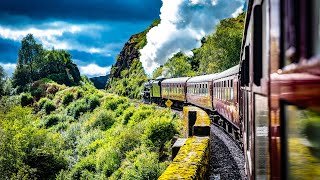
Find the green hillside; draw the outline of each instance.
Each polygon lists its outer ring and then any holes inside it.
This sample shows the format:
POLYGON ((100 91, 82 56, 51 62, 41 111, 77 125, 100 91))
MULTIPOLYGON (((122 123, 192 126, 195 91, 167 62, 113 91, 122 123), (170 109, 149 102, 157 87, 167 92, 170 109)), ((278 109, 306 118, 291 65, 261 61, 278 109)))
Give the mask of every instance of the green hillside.
MULTIPOLYGON (((77 81, 68 64, 74 64, 68 57, 68 52, 61 50, 44 50, 36 56, 23 56, 29 61, 21 61, 21 67, 18 66, 12 79, 5 80, 3 70, 0 66, 0 81, 4 83, 0 88, 0 179, 155 179, 159 176, 169 163, 171 158, 171 140, 175 134, 179 134, 180 124, 177 115, 168 110, 158 110, 155 106, 142 104, 138 101, 130 100, 129 98, 107 93, 105 90, 97 90, 87 77, 80 77, 77 81), (38 58, 48 58, 47 63, 56 65, 61 68, 56 72, 54 67, 40 68, 38 58), (16 81, 25 75, 26 84, 21 81, 16 81), (43 69, 49 70, 46 76, 41 73, 43 69)), ((30 40, 32 47, 22 48, 27 51, 31 48, 42 46, 30 40)), ((77 69, 76 64, 73 69, 77 69)))

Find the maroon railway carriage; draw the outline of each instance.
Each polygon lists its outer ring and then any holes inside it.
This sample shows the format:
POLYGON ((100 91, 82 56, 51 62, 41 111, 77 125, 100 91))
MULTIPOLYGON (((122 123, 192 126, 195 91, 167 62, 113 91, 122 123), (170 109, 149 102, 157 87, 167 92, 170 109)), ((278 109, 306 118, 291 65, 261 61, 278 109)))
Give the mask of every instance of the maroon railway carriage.
POLYGON ((210 75, 205 75, 193 77, 188 80, 187 83, 187 91, 186 96, 188 104, 189 103, 206 109, 211 110, 213 109, 212 98, 212 79, 218 74, 208 74, 210 75))
POLYGON ((220 73, 213 77, 213 109, 218 113, 226 120, 223 124, 224 129, 226 129, 229 133, 237 136, 240 135, 240 122, 239 115, 238 92, 238 84, 239 64, 225 71, 220 73))
POLYGON ((316 179, 320 177, 320 58, 320 22, 319 17, 320 1, 316 0, 304 1, 300 0, 285 0, 281 1, 269 0, 249 0, 248 5, 242 48, 240 66, 240 120, 242 124, 244 147, 246 162, 246 172, 249 179, 316 179))
POLYGON ((190 77, 182 77, 180 78, 174 78, 166 79, 161 82, 161 89, 162 91, 161 96, 165 101, 169 99, 170 100, 172 101, 174 106, 179 107, 183 107, 183 105, 186 101, 186 83, 189 78, 190 77))

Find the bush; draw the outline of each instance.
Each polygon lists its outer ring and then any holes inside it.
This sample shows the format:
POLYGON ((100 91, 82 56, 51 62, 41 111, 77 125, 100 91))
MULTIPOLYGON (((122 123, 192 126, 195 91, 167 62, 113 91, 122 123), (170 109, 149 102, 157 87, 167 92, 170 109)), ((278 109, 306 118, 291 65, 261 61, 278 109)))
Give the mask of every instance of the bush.
POLYGON ((33 98, 30 93, 22 93, 21 96, 21 100, 20 98, 21 102, 21 105, 22 107, 30 105, 33 103, 33 98))
POLYGON ((38 103, 38 107, 39 109, 44 111, 47 114, 49 114, 56 109, 55 105, 53 104, 52 100, 51 100, 47 98, 41 98, 39 102, 38 103))
POLYGON ((49 100, 44 103, 46 104, 44 104, 42 109, 44 110, 46 114, 49 114, 56 109, 56 108, 52 101, 50 100, 49 100))
POLYGON ((95 173, 96 171, 96 167, 95 160, 93 156, 87 156, 76 163, 71 173, 72 179, 80 179, 84 178, 84 176, 88 177, 88 174, 90 177, 94 177, 92 176, 92 172, 95 173))
POLYGON ((115 118, 112 112, 110 111, 104 110, 100 112, 99 113, 96 118, 92 125, 93 128, 97 127, 101 130, 103 130, 103 131, 108 129, 114 124, 115 120, 115 118))
POLYGON ((44 117, 42 121, 42 125, 43 125, 47 128, 51 127, 51 126, 55 125, 64 120, 63 116, 59 115, 51 115, 44 117))
POLYGON ((67 114, 73 117, 73 118, 78 119, 81 114, 84 113, 88 111, 88 106, 85 101, 81 100, 77 101, 69 105, 67 110, 67 114))
POLYGON ((48 101, 50 101, 50 99, 46 98, 41 98, 38 103, 38 108, 41 109, 43 108, 45 103, 48 101))
POLYGON ((169 120, 165 118, 157 118, 147 125, 147 126, 144 133, 147 143, 151 143, 153 146, 161 148, 165 143, 167 141, 171 140, 174 135, 178 133, 178 132, 174 125, 172 120, 169 120))
POLYGON ((86 99, 88 105, 88 109, 91 111, 93 111, 96 107, 100 106, 100 102, 98 97, 94 95, 90 95, 92 96, 88 96, 90 97, 86 99))
POLYGON ((117 97, 113 98, 109 100, 107 100, 104 106, 106 106, 104 107, 113 111, 117 109, 120 104, 124 104, 126 101, 126 103, 128 102, 128 98, 122 97, 117 97))
POLYGON ((138 123, 147 119, 147 117, 148 117, 153 114, 154 110, 149 110, 151 109, 145 110, 141 108, 137 110, 136 110, 132 116, 131 116, 130 120, 130 124, 133 124, 138 123))
POLYGON ((64 95, 62 99, 62 104, 66 106, 67 105, 72 102, 74 98, 73 95, 74 94, 68 93, 64 95))
POLYGON ((121 121, 123 125, 126 125, 127 124, 134 113, 135 109, 134 107, 130 107, 125 110, 124 111, 122 117, 122 121, 121 121))
MULTIPOLYGON (((128 153, 127 152, 126 159, 123 161, 121 169, 122 169, 121 173, 121 179, 135 180, 136 179, 157 179, 161 174, 165 168, 164 164, 160 163, 158 154, 156 152, 152 152, 147 148, 143 146, 141 146, 128 153)), ((120 180, 120 177, 116 178, 120 180)))

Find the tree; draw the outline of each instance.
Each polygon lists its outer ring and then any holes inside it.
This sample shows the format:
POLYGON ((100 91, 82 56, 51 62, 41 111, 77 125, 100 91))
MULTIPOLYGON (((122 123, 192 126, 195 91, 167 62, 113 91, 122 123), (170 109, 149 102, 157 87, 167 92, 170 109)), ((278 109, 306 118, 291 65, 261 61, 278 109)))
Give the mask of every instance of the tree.
POLYGON ((158 77, 162 76, 163 68, 163 66, 159 66, 161 67, 156 68, 153 72, 152 76, 154 79, 158 77))
POLYGON ((188 58, 182 53, 180 52, 176 54, 165 63, 164 68, 167 68, 167 72, 165 72, 165 76, 178 77, 189 76, 193 76, 197 74, 192 70, 192 67, 188 60, 188 58))
POLYGON ((36 64, 40 63, 43 58, 43 49, 41 44, 37 44, 32 34, 29 34, 21 40, 21 47, 19 50, 17 63, 17 67, 13 75, 13 86, 16 87, 23 87, 37 78, 37 73, 35 72, 35 68, 36 64))
POLYGON ((5 79, 6 75, 2 66, 0 66, 0 98, 3 94, 4 96, 4 89, 5 79))
POLYGON ((241 48, 242 36, 244 24, 245 13, 241 13, 237 18, 230 18, 222 20, 217 27, 215 32, 204 39, 202 39, 202 43, 203 43, 201 47, 193 50, 194 56, 192 60, 199 63, 199 68, 198 70, 199 74, 207 74, 219 72, 223 71, 239 63, 239 60, 241 48))
POLYGON ((28 34, 21 42, 21 47, 18 54, 18 58, 17 67, 13 75, 12 82, 13 87, 17 89, 17 93, 18 92, 29 90, 26 85, 34 82, 43 78, 47 78, 52 80, 60 84, 70 85, 76 85, 81 81, 80 73, 76 65, 72 62, 70 53, 64 50, 46 50, 42 48, 42 44, 37 44, 32 34, 28 34))

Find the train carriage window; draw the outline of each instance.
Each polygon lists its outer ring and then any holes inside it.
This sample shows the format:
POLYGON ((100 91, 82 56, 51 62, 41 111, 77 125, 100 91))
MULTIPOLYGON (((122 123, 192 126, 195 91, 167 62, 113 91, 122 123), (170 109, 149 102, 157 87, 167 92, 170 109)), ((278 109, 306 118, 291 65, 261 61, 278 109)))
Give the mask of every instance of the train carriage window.
POLYGON ((254 7, 253 14, 254 21, 253 24, 253 72, 254 70, 253 76, 253 80, 255 85, 260 86, 260 81, 262 77, 262 52, 262 28, 263 24, 262 20, 262 7, 261 5, 257 5, 254 7))
POLYGON ((242 66, 243 74, 241 75, 244 75, 240 78, 242 78, 243 86, 249 86, 249 79, 250 75, 249 72, 250 74, 249 69, 250 69, 249 64, 250 53, 249 46, 246 46, 245 49, 245 59, 243 61, 242 66))
POLYGON ((297 107, 292 105, 284 104, 284 118, 286 139, 285 140, 286 146, 286 150, 284 150, 284 154, 288 157, 286 158, 287 170, 287 177, 290 177, 290 179, 317 179, 320 177, 320 173, 319 169, 320 165, 320 143, 319 139, 320 135, 320 113, 309 109, 300 109, 297 107))

